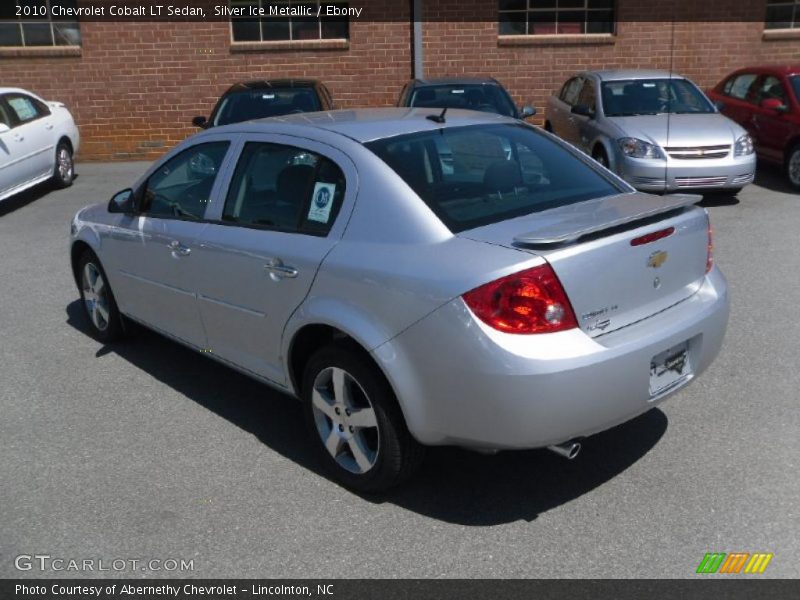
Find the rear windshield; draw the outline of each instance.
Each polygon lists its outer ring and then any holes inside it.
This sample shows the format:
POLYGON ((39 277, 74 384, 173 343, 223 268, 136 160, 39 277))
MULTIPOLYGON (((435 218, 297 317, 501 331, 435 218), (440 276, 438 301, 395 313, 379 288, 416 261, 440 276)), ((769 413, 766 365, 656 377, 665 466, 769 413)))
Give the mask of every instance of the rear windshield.
POLYGON ((673 114, 696 113, 715 113, 714 107, 701 91, 686 79, 649 79, 603 82, 602 87, 602 98, 604 114, 608 117, 651 115, 668 113, 673 114))
POLYGON ((451 231, 455 233, 515 217, 628 191, 614 183, 597 168, 590 166, 575 154, 531 127, 521 124, 498 124, 449 127, 374 141, 365 145, 390 166, 428 205, 451 231))
POLYGON ((473 84, 469 85, 450 85, 428 86, 415 89, 412 94, 409 103, 410 107, 443 108, 453 108, 474 110, 495 113, 507 116, 516 117, 516 110, 508 95, 498 85, 473 84))
POLYGON ((250 90, 242 92, 236 92, 226 95, 221 102, 212 121, 216 126, 287 114, 318 111, 321 107, 315 92, 313 88, 275 88, 263 90, 250 90))

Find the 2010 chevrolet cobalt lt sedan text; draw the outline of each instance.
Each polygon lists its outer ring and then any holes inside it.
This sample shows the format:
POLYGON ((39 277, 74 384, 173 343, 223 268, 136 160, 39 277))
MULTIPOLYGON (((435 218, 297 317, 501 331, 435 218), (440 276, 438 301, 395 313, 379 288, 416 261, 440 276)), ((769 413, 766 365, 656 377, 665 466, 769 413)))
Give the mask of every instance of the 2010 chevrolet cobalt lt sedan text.
POLYGON ((93 333, 104 343, 122 336, 130 318, 301 399, 312 437, 326 467, 341 482, 358 490, 379 491, 413 473, 426 445, 456 445, 485 450, 548 447, 564 455, 575 455, 579 439, 644 413, 706 369, 720 349, 728 318, 727 285, 711 257, 711 232, 706 211, 693 205, 697 197, 644 195, 556 137, 510 118, 478 112, 403 108, 315 113, 214 128, 188 139, 158 162, 130 189, 76 214, 71 226, 71 256, 74 274, 93 333))

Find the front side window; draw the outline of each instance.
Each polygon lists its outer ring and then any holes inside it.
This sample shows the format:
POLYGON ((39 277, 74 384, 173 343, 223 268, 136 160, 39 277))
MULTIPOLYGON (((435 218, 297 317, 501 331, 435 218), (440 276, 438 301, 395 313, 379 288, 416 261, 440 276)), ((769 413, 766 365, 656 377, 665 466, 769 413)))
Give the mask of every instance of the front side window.
POLYGON ((596 107, 596 96, 594 84, 590 79, 586 79, 579 95, 578 100, 578 104, 585 106, 592 111, 594 111, 596 107))
POLYGON ((565 148, 529 127, 522 125, 479 125, 438 129, 369 142, 366 146, 391 167, 419 196, 453 233, 520 216, 625 191, 565 148))
POLYGON ((800 28, 800 0, 767 0, 767 6, 765 22, 765 29, 785 29, 800 28))
POLYGON ((793 88, 795 99, 800 103, 800 75, 795 75, 788 78, 793 88))
POLYGON ((21 47, 52 46, 81 46, 80 26, 76 18, 68 16, 77 8, 77 0, 1 0, 0 5, 0 46, 21 47))
POLYGON ((777 99, 783 104, 788 104, 788 100, 786 95, 786 91, 778 78, 774 76, 769 75, 761 79, 757 85, 757 91, 756 102, 759 103, 767 99, 777 99))
POLYGON ((498 34, 503 35, 534 35, 614 33, 614 0, 498 0, 498 34))
POLYGON ((318 97, 312 87, 296 87, 294 88, 273 88, 261 90, 251 90, 231 93, 223 97, 212 118, 212 123, 217 126, 263 118, 297 113, 317 111, 321 109, 318 97))
POLYGON ((409 102, 409 106, 431 108, 456 108, 495 113, 512 117, 516 115, 516 110, 511 100, 505 92, 497 85, 472 84, 462 85, 454 84, 452 85, 435 85, 420 87, 413 90, 409 102))
POLYGON ((241 9, 242 17, 231 17, 232 40, 236 42, 303 41, 305 40, 349 39, 348 3, 337 0, 310 0, 304 1, 290 0, 230 0, 231 8, 237 11, 241 9), (252 15, 258 15, 255 19, 252 15))
POLYGON ((345 190, 345 178, 340 168, 329 159, 313 152, 295 147, 269 143, 252 142, 245 145, 229 189, 221 220, 231 223, 290 232, 297 232, 315 235, 327 235, 334 222, 343 202, 345 190))
POLYGON ((602 83, 602 93, 604 113, 609 117, 667 114, 710 113, 715 112, 714 106, 692 83, 683 79, 653 79, 610 81, 602 83))
POLYGON ((159 167, 150 177, 145 185, 140 212, 152 217, 195 220, 203 219, 213 186, 230 143, 221 141, 195 145, 182 152, 159 167))

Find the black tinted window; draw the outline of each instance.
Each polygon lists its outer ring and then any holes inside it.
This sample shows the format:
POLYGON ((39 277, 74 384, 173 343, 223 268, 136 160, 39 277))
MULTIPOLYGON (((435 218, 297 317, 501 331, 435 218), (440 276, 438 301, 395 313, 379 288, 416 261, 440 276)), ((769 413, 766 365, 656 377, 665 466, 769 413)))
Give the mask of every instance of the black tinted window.
POLYGON ((341 169, 328 159, 312 152, 294 147, 265 143, 248 143, 244 148, 231 183, 223 212, 223 220, 244 225, 257 226, 286 231, 296 231, 324 235, 328 233, 340 209, 344 195, 345 181, 341 169))
POLYGON ((213 119, 214 125, 222 125, 287 114, 318 111, 321 107, 317 96, 313 88, 293 88, 254 90, 231 93, 222 99, 213 119))
POLYGON ((796 75, 789 78, 789 80, 792 86, 794 91, 795 97, 800 102, 800 75, 796 75))
POLYGON ((409 102, 409 106, 415 107, 464 109, 495 113, 507 116, 516 116, 515 107, 503 89, 496 85, 472 84, 474 85, 451 85, 427 86, 414 89, 409 102))
POLYGON ((725 94, 737 99, 744 100, 748 98, 748 94, 750 89, 757 78, 757 74, 746 73, 748 74, 741 74, 730 79, 726 84, 724 90, 725 94))
POLYGON ((571 152, 529 127, 522 125, 482 125, 447 128, 371 142, 366 145, 399 174, 453 232, 457 232, 527 214, 613 194, 623 191, 594 168, 589 166, 571 152))
POLYGON ((143 195, 142 212, 154 217, 188 219, 202 219, 210 198, 211 191, 229 146, 229 142, 213 142, 193 146, 174 157, 161 166, 148 180, 143 195))

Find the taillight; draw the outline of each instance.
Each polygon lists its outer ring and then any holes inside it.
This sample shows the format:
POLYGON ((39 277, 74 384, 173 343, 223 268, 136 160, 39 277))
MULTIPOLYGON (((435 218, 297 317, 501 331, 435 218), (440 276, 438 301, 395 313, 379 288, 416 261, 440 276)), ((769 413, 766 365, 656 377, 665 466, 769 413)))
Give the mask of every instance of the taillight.
POLYGON ((483 285, 468 292, 462 296, 467 305, 481 321, 502 332, 523 334, 551 333, 577 327, 577 322, 571 305, 561 284, 551 266, 545 264, 510 275, 483 285))
POLYGON ((710 272, 712 268, 714 263, 713 256, 713 232, 712 227, 709 219, 708 223, 707 236, 707 252, 706 273, 710 272))

